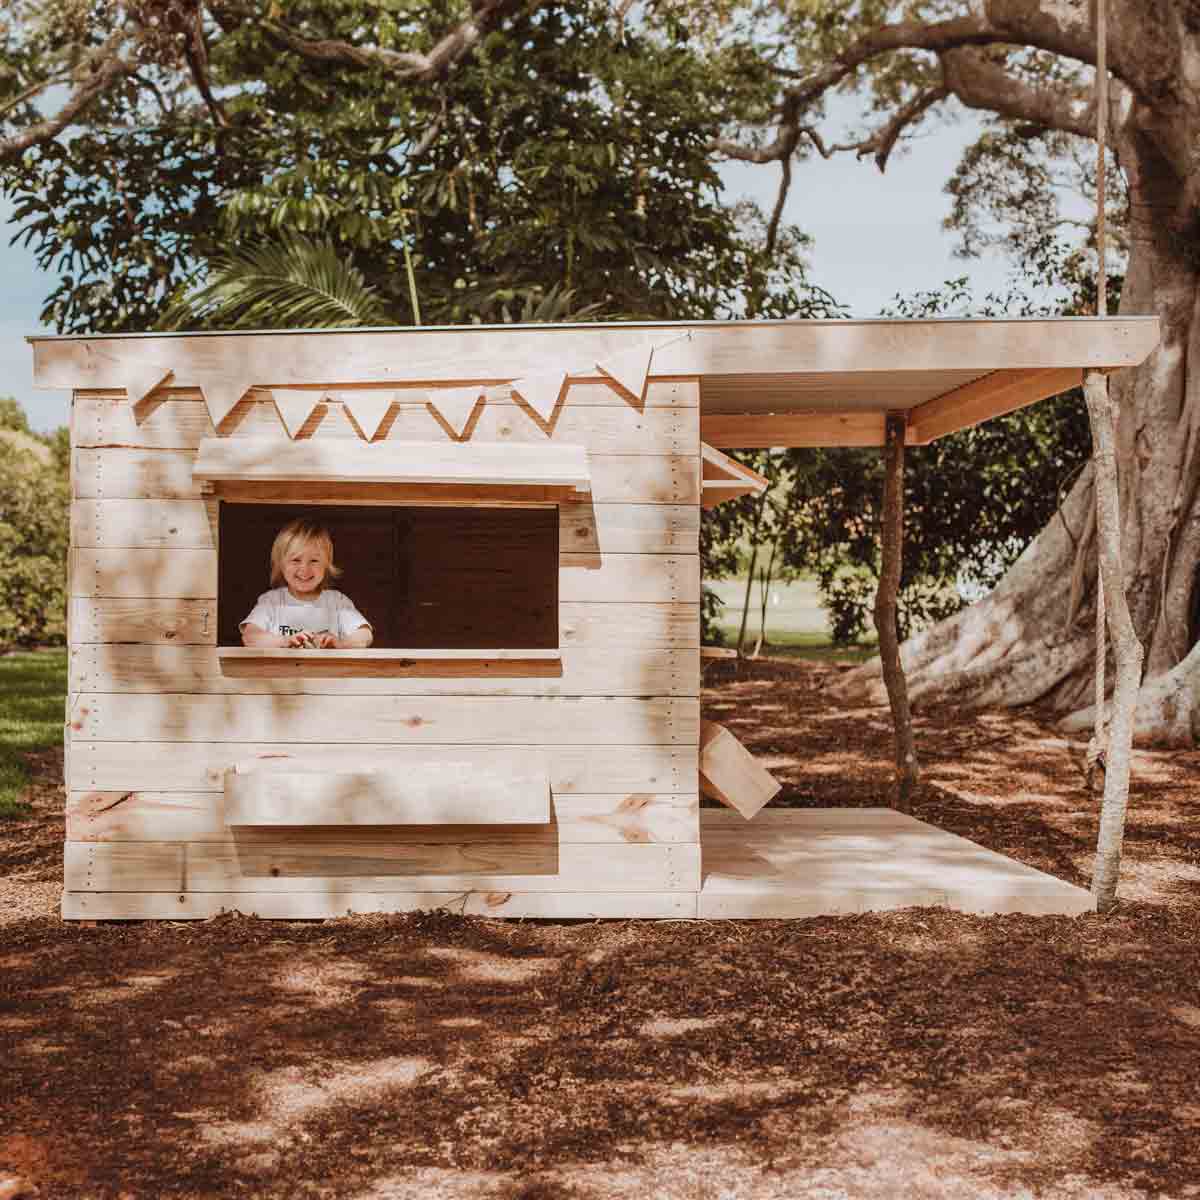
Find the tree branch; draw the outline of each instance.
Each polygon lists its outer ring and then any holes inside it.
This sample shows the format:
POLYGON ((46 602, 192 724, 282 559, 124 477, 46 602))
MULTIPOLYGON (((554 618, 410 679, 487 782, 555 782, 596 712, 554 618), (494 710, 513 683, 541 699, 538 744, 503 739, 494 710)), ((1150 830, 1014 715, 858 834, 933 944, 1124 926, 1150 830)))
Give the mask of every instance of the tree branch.
POLYGON ((1095 130, 1095 99, 1084 92, 1050 87, 1032 87, 1023 83, 1009 72, 974 50, 958 49, 944 54, 941 59, 946 83, 951 92, 967 107, 992 110, 1002 116, 1087 138, 1093 137, 1095 130))
POLYGON ((858 155, 862 157, 874 151, 876 164, 881 173, 885 172, 888 160, 905 129, 918 122, 925 112, 951 94, 950 89, 944 85, 918 94, 898 111, 884 127, 858 148, 858 155))
POLYGON ((77 81, 75 90, 55 115, 45 120, 28 126, 16 133, 0 138, 0 166, 15 160, 27 150, 53 140, 96 100, 124 79, 135 74, 138 64, 122 58, 119 51, 127 36, 122 32, 113 34, 93 52, 74 74, 77 81))
POLYGON ((32 99, 48 88, 69 79, 70 75, 69 70, 50 77, 33 84, 4 104, 0 106, 0 118, 20 107, 24 103, 32 99))
MULTIPOLYGON (((304 38, 280 22, 269 19, 263 21, 263 28, 278 41, 305 58, 366 68, 382 67, 399 80, 420 82, 443 78, 468 55, 485 35, 500 24, 504 17, 522 7, 525 0, 473 0, 471 15, 443 37, 428 54, 394 51, 378 47, 358 45, 341 40, 304 38)), ((546 0, 533 0, 536 7, 546 0)))
POLYGON ((790 187, 792 178, 791 155, 780 158, 782 173, 781 181, 773 211, 768 225, 766 243, 766 251, 768 255, 773 254, 776 245, 779 228, 790 187))

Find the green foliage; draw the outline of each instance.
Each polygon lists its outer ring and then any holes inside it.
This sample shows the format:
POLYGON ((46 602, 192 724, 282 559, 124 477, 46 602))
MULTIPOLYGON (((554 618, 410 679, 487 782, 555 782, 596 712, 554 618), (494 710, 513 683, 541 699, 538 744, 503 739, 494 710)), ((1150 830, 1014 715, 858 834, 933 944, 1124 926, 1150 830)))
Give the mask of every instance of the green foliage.
POLYGON ((65 649, 34 653, 16 653, 0 657, 0 819, 20 817, 28 810, 20 797, 30 779, 26 755, 61 745, 62 739, 64 704, 67 685, 67 657, 65 649))
MULTIPOLYGON (((971 598, 990 589, 1056 512, 1060 499, 1091 455, 1090 427, 1079 389, 906 452, 904 552, 898 608, 901 636, 959 610, 971 598)), ((835 643, 859 641, 872 629, 872 609, 879 568, 879 526, 884 475, 882 456, 874 449, 797 449, 788 452, 792 477, 782 550, 790 566, 815 573, 829 612, 835 643)), ((1019 292, 974 303, 962 279, 948 282, 942 289, 895 301, 892 316, 1033 314, 1032 304, 1019 292)))
MULTIPOLYGON (((17 432, 0 439, 0 647, 60 643, 65 639, 65 569, 68 540, 69 506, 64 431, 45 440, 17 432)), ((16 406, 21 422, 25 414, 16 406)))
POLYGON ((19 402, 13 396, 0 397, 0 429, 14 431, 25 434, 31 434, 27 416, 19 402))
POLYGON ((284 233, 277 243, 265 243, 218 256, 209 263, 209 283, 173 307, 161 322, 167 328, 204 326, 215 316, 223 328, 309 327, 330 328, 388 324, 388 315, 377 292, 366 284, 362 275, 328 240, 314 241, 301 235, 284 233))
MULTIPOLYGON (((793 484, 791 463, 786 453, 773 450, 740 451, 732 456, 771 481, 766 492, 758 496, 745 496, 725 502, 701 513, 700 546, 703 579, 707 581, 753 574, 757 580, 770 561, 774 580, 784 580, 795 574, 795 565, 771 549, 782 550, 788 535, 784 525, 789 518, 788 505, 793 484)), ((723 644, 725 632, 719 627, 724 605, 714 590, 704 586, 701 601, 701 636, 704 644, 723 644)))
MULTIPOLYGON (((741 315, 751 293, 758 314, 780 316, 832 309, 804 280, 803 238, 785 228, 776 256, 765 255, 761 213, 725 205, 709 146, 729 113, 765 112, 768 72, 742 54, 704 47, 684 29, 617 23, 604 0, 555 4, 515 13, 437 87, 399 82, 387 68, 304 59, 272 37, 270 7, 264 3, 209 28, 209 68, 228 123, 218 130, 204 107, 184 100, 191 82, 177 65, 150 63, 140 75, 158 91, 135 86, 110 94, 73 136, 30 153, 4 177, 22 233, 43 266, 62 276, 42 315, 60 331, 137 330, 156 326, 165 308, 199 285, 228 290, 229 246, 275 247, 297 234, 329 247, 360 274, 391 321, 415 319, 408 281, 411 262, 424 321, 435 324, 509 320, 553 294, 572 296, 572 307, 611 317, 710 318, 741 315)), ((428 50, 430 34, 462 18, 461 3, 406 0, 299 0, 285 7, 287 24, 305 34, 399 51, 428 50)))

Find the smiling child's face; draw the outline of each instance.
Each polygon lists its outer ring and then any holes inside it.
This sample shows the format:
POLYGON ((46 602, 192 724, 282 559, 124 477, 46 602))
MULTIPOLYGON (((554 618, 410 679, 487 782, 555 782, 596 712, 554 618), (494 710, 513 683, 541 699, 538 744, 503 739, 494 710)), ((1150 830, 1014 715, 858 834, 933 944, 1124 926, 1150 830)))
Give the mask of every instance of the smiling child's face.
POLYGON ((326 555, 321 545, 314 540, 293 547, 285 557, 282 564, 283 577, 292 595, 299 599, 313 599, 319 591, 329 565, 326 555))

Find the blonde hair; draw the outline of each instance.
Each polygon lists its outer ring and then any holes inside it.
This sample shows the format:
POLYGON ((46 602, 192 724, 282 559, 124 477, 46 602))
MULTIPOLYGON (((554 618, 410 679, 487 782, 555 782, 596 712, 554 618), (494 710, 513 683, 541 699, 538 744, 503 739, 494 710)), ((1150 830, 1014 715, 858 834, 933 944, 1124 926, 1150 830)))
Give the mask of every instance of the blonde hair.
POLYGON ((317 590, 322 591, 331 579, 337 579, 343 571, 333 563, 333 540, 328 528, 322 523, 306 518, 297 518, 287 523, 277 534, 273 543, 270 558, 270 586, 275 587, 283 581, 283 564, 292 551, 313 541, 323 550, 327 565, 317 590))

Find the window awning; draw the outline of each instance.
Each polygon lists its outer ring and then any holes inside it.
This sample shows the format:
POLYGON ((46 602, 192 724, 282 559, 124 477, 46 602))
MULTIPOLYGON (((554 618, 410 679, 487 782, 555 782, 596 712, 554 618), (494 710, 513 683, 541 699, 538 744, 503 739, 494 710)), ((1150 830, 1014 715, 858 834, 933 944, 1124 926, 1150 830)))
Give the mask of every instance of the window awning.
POLYGON ((702 470, 702 507, 708 509, 726 501, 748 495, 761 495, 769 486, 769 480, 755 471, 706 443, 701 442, 702 470))
POLYGON ((225 482, 435 485, 467 487, 540 487, 590 493, 591 485, 586 446, 555 443, 436 443, 391 441, 369 444, 342 439, 309 439, 289 442, 273 438, 234 438, 206 437, 201 441, 192 474, 197 481, 215 484, 225 482))

